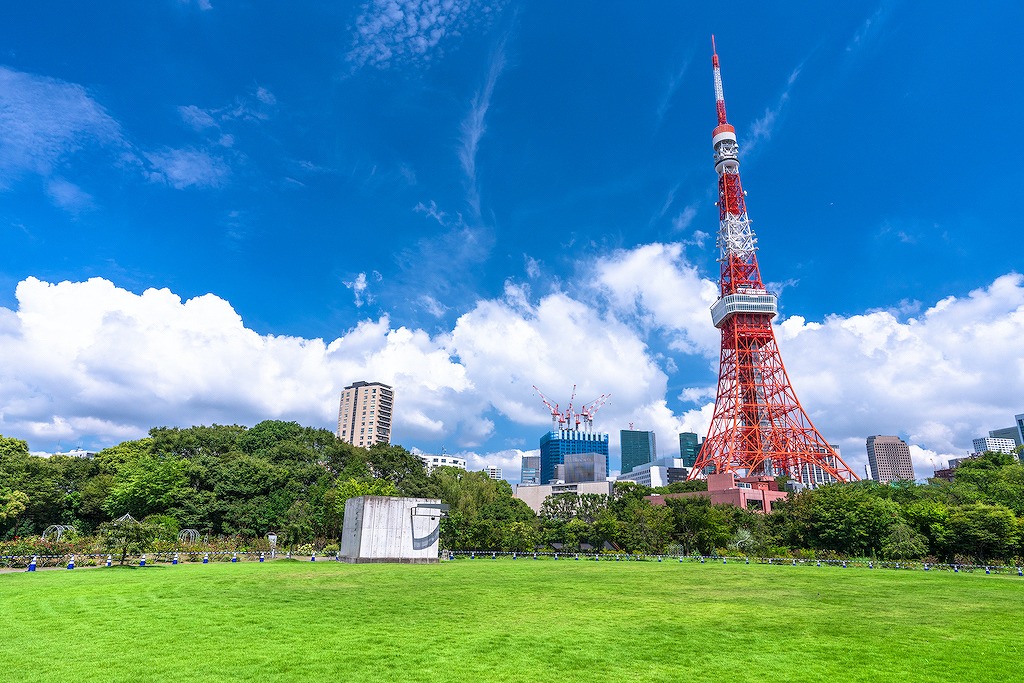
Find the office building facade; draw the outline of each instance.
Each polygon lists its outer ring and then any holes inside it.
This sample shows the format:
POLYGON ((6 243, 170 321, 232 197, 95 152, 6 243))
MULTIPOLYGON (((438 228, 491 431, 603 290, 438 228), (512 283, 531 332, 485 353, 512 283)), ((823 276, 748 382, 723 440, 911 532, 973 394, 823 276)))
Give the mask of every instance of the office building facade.
POLYGON ((502 470, 500 467, 493 465, 488 465, 483 470, 491 480, 502 480, 502 470))
POLYGON ((652 462, 657 459, 655 433, 651 431, 620 430, 621 460, 621 472, 626 473, 638 466, 652 462))
POLYGON ((466 459, 450 455, 442 452, 441 454, 429 454, 419 453, 415 455, 422 461, 428 474, 438 467, 454 467, 462 470, 466 470, 466 459))
POLYGON ((540 456, 524 455, 522 457, 520 483, 521 486, 533 486, 540 485, 541 460, 540 456))
POLYGON ((1019 426, 1015 425, 1016 426, 989 431, 989 437, 996 438, 1010 439, 1014 442, 1016 447, 1024 445, 1024 437, 1021 435, 1019 426))
POLYGON ((603 456, 604 464, 604 472, 608 471, 609 435, 577 430, 562 429, 549 432, 541 437, 540 444, 541 484, 547 484, 559 480, 556 471, 556 466, 566 464, 565 456, 571 454, 584 454, 591 453, 603 456))
POLYGON ((915 479, 912 460, 909 450, 909 446, 901 439, 896 436, 875 435, 867 438, 866 447, 872 480, 885 484, 895 481, 911 481, 915 479))
POLYGON ((679 433, 679 447, 680 457, 683 461, 685 467, 691 468, 695 465, 700 449, 700 441, 697 433, 687 432, 679 433))
POLYGON ((1010 454, 1012 454, 1017 445, 1013 439, 1001 438, 985 437, 973 439, 972 443, 974 452, 979 454, 989 451, 1010 454))
POLYGON ((341 392, 339 412, 337 437, 353 445, 367 448, 378 443, 390 443, 391 435, 394 392, 392 387, 378 382, 358 381, 347 387, 341 392))
POLYGON ((615 481, 629 481, 652 488, 667 486, 674 483, 686 481, 689 473, 689 468, 685 466, 683 458, 660 458, 648 463, 639 465, 628 472, 622 472, 615 481))

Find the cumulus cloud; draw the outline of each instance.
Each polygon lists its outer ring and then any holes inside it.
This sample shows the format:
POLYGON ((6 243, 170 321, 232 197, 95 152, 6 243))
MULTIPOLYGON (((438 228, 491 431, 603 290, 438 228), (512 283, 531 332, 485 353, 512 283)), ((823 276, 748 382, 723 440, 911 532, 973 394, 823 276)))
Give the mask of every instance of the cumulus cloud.
POLYGON ((899 434, 918 447, 915 465, 919 476, 931 474, 931 457, 941 466, 948 457, 963 455, 970 449, 971 439, 1012 422, 1013 413, 1022 410, 1020 386, 1024 386, 1024 276, 1010 273, 962 298, 946 297, 917 316, 903 319, 894 311, 877 311, 843 318, 835 315, 818 324, 794 315, 777 326, 781 350, 801 401, 813 411, 816 424, 829 438, 839 438, 845 453, 856 453, 855 460, 863 460, 865 437, 874 434, 899 434))
MULTIPOLYGON (((0 433, 31 439, 36 448, 87 437, 102 445, 142 435, 151 425, 223 422, 249 424, 271 417, 333 427, 339 388, 358 379, 376 379, 396 386, 395 441, 411 447, 423 442, 446 443, 475 458, 474 467, 488 463, 519 470, 506 427, 497 448, 496 422, 512 426, 530 445, 551 422, 532 385, 536 385, 564 407, 575 384, 578 406, 605 393, 612 396, 597 416, 598 428, 610 431, 613 462, 618 452, 618 429, 629 423, 657 433, 660 454, 675 453, 678 431, 705 433, 711 417, 718 334, 707 317, 715 287, 687 263, 678 244, 652 244, 603 256, 590 266, 577 296, 558 290, 535 298, 527 286, 508 282, 501 296, 478 300, 440 335, 393 324, 388 316, 363 321, 333 341, 261 334, 249 329, 227 301, 211 294, 184 301, 166 288, 133 293, 102 279, 51 284, 30 277, 17 285, 17 308, 0 310, 0 433), (708 368, 704 380, 668 383, 675 361, 708 368), (677 350, 667 359, 656 338, 663 333, 677 350)), ((1024 276, 1010 273, 963 297, 946 297, 918 313, 884 310, 814 322, 793 316, 776 325, 779 343, 797 394, 826 438, 842 447, 845 460, 858 472, 863 470, 865 437, 872 434, 899 434, 911 443, 919 476, 970 448, 970 439, 1007 424, 1021 408, 1019 387, 1024 383, 1024 276)))
POLYGON ((357 66, 372 66, 385 69, 395 63, 407 63, 426 62, 442 51, 441 43, 456 37, 468 29, 480 30, 492 21, 504 2, 473 2, 469 0, 372 0, 362 5, 354 26, 353 46, 348 54, 348 59, 357 66))

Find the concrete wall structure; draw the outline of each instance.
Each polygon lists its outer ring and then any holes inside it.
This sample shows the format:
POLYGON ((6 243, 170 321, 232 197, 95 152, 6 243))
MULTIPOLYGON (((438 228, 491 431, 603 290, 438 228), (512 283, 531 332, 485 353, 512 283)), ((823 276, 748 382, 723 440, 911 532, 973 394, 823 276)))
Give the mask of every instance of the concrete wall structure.
POLYGON ((433 563, 438 561, 439 529, 443 506, 439 499, 389 497, 383 496, 362 496, 346 500, 340 554, 343 561, 351 563, 433 563))

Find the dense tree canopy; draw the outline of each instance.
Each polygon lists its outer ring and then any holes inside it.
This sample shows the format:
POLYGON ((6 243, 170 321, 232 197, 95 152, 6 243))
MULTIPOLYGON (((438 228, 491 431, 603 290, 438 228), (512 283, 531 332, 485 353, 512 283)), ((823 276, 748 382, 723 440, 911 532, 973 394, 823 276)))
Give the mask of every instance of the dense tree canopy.
POLYGON ((273 530, 284 544, 333 544, 340 537, 346 499, 361 495, 398 495, 439 498, 451 508, 441 527, 442 546, 453 549, 531 551, 537 548, 604 549, 651 554, 732 553, 819 556, 862 556, 900 560, 926 557, 959 562, 1009 560, 1024 553, 1024 466, 1013 456, 991 453, 962 463, 951 482, 935 480, 923 485, 905 481, 885 487, 872 482, 830 485, 792 495, 767 515, 712 503, 705 497, 668 498, 665 505, 652 505, 646 497, 654 493, 698 493, 706 488, 703 482, 683 482, 656 491, 631 482, 616 483, 610 495, 566 494, 547 499, 538 515, 516 498, 508 482, 491 480, 486 474, 442 466, 428 474, 418 457, 399 446, 380 444, 364 450, 339 441, 331 432, 282 421, 264 421, 250 428, 220 425, 151 429, 149 437, 106 448, 93 459, 31 456, 24 441, 0 436, 0 540, 38 534, 50 524, 72 524, 82 533, 99 533, 119 549, 139 536, 172 539, 180 528, 196 528, 202 535, 260 537, 273 530), (125 527, 112 522, 126 514, 143 522, 141 527, 125 527))

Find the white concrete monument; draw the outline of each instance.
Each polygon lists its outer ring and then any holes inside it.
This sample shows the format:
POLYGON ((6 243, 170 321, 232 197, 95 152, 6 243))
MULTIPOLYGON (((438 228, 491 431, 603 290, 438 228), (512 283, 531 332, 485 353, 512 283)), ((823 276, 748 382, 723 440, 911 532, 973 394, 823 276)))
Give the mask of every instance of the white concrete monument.
POLYGON ((340 554, 340 561, 352 563, 438 563, 440 519, 449 508, 436 499, 371 496, 361 496, 346 500, 340 554))

